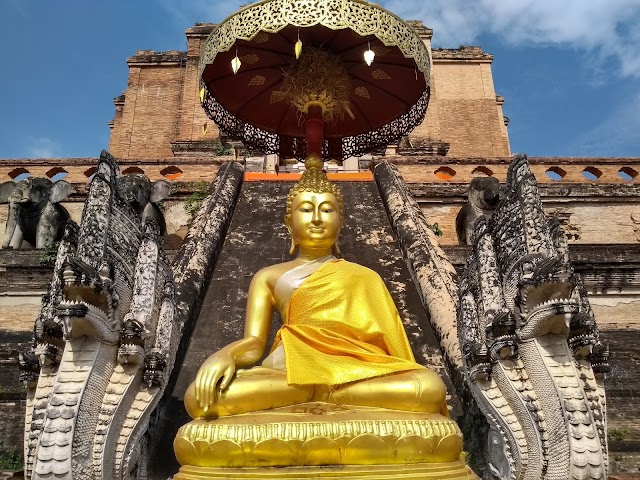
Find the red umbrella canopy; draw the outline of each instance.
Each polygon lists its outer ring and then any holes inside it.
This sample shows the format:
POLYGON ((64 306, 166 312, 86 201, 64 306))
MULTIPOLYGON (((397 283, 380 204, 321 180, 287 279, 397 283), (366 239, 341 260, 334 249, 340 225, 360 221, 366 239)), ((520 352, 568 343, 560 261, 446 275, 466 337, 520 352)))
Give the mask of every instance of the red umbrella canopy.
POLYGON ((217 27, 206 42, 201 64, 201 99, 208 114, 227 135, 244 141, 248 147, 290 158, 303 158, 308 154, 305 136, 306 110, 310 103, 322 105, 324 124, 324 139, 321 156, 340 160, 363 154, 396 141, 423 121, 429 98, 429 56, 424 43, 414 31, 397 17, 375 5, 357 0, 268 0, 248 7, 238 12, 217 27), (365 58, 366 51, 375 53, 370 66, 365 58))

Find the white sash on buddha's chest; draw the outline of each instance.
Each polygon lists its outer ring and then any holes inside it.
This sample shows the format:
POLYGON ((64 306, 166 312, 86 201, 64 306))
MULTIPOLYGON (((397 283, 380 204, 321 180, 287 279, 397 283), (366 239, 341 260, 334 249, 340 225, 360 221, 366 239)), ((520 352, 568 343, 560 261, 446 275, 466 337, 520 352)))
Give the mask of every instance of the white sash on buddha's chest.
POLYGON ((332 255, 328 255, 293 268, 282 275, 277 281, 274 288, 274 296, 276 300, 278 310, 281 314, 284 323, 287 324, 288 305, 293 294, 298 287, 303 284, 305 280, 319 269, 324 264, 337 258, 332 255))

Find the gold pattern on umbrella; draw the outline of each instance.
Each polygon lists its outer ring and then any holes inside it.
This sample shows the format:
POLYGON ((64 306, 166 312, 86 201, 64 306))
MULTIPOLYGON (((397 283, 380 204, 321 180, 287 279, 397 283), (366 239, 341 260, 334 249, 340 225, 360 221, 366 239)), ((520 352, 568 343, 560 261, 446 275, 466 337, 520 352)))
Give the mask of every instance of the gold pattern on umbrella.
POLYGON ((324 121, 333 123, 339 118, 343 118, 345 112, 353 117, 349 102, 351 82, 348 74, 339 57, 332 55, 325 50, 312 47, 306 49, 301 53, 301 58, 284 71, 284 78, 282 84, 282 91, 291 104, 302 113, 307 113, 310 105, 316 104, 321 107, 324 121))

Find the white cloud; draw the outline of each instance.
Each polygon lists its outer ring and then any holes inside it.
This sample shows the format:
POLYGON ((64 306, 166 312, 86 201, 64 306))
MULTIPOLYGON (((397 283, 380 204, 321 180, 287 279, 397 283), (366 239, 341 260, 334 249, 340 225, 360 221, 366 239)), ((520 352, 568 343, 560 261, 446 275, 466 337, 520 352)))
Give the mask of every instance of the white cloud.
POLYGON ((28 15, 25 5, 23 0, 8 0, 8 4, 13 10, 19 14, 24 17, 27 17, 28 15))
POLYGON ((28 158, 54 158, 62 156, 61 153, 61 146, 58 142, 46 137, 37 137, 29 136, 27 139, 27 145, 26 154, 28 158))
POLYGON ((640 1, 632 0, 479 0, 472 2, 464 0, 382 0, 382 5, 405 19, 422 19, 427 27, 434 28, 434 45, 449 47, 475 42, 481 34, 492 34, 501 37, 507 42, 514 45, 546 45, 568 47, 592 55, 595 63, 612 58, 618 62, 618 74, 630 77, 640 77, 640 33, 636 27, 640 22, 640 1))

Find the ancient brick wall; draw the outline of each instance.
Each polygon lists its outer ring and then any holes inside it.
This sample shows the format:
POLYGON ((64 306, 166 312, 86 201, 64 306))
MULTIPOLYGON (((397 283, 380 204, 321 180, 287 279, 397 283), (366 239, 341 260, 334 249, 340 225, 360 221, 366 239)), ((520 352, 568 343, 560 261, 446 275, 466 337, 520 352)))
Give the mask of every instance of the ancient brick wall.
POLYGON ((491 70, 492 56, 483 52, 480 47, 463 47, 457 50, 445 49, 436 49, 432 50, 433 66, 431 76, 431 97, 425 122, 414 130, 410 136, 418 144, 422 141, 434 141, 443 142, 450 145, 448 156, 478 156, 485 157, 510 155, 508 136, 502 111, 503 97, 496 97, 491 70))
POLYGON ((0 456, 8 452, 21 454, 23 446, 24 430, 24 414, 26 406, 26 389, 19 383, 18 356, 18 350, 26 349, 31 339, 31 331, 25 332, 16 332, 4 326, 4 320, 0 326, 0 410, 2 414, 0 418, 0 456))
MULTIPOLYGON (((640 243, 640 208, 637 203, 640 196, 640 158, 575 158, 531 157, 531 167, 540 185, 547 212, 558 216, 571 243, 612 243, 611 232, 615 232, 615 243, 640 243)), ((476 176, 493 176, 501 181, 505 180, 510 157, 489 158, 457 157, 392 156, 386 158, 395 163, 404 179, 408 182, 432 223, 438 223, 443 234, 439 241, 444 245, 454 245, 458 243, 455 232, 455 218, 466 199, 466 185, 476 176)), ((174 192, 165 203, 168 225, 168 245, 177 246, 186 233, 187 222, 182 203, 193 191, 198 182, 209 182, 225 158, 172 157, 156 159, 127 159, 120 161, 122 173, 144 173, 153 181, 164 179, 173 183, 174 192)), ((75 221, 80 221, 84 197, 97 160, 91 158, 73 159, 35 159, 3 160, 0 164, 0 182, 11 181, 16 172, 27 172, 34 176, 51 177, 54 173, 66 172, 65 180, 73 184, 75 193, 63 203, 75 221)), ((0 236, 4 234, 7 206, 0 204, 0 236)))
POLYGON ((115 156, 130 158, 169 157, 173 155, 169 144, 176 138, 178 116, 185 72, 184 64, 186 55, 182 52, 166 52, 156 55, 142 51, 127 60, 129 67, 129 78, 124 97, 124 105, 114 121, 110 143, 110 150, 115 156))
POLYGON ((188 48, 185 68, 182 98, 179 120, 179 127, 177 141, 188 142, 206 141, 216 139, 219 135, 218 129, 214 122, 208 118, 200 104, 199 93, 198 67, 202 45, 210 31, 209 25, 191 27, 186 32, 188 48), (203 127, 206 123, 208 132, 203 133, 203 127))
MULTIPOLYGON (((640 185, 640 158, 564 157, 529 157, 530 164, 539 184, 556 185, 581 197, 582 186, 595 185, 640 185)), ((395 164, 403 177, 409 184, 440 184, 443 192, 448 191, 446 185, 458 186, 466 185, 476 176, 493 176, 504 182, 511 157, 478 157, 426 156, 405 152, 401 155, 374 156, 373 163, 387 160, 395 164)), ((153 181, 162 179, 179 182, 209 181, 215 174, 220 164, 235 159, 230 156, 218 156, 211 154, 199 156, 144 157, 139 159, 118 158, 122 173, 144 173, 153 181)), ((95 172, 97 158, 50 158, 46 159, 0 159, 0 183, 18 178, 20 174, 57 179, 59 175, 75 185, 77 193, 84 193, 91 177, 95 172)))
POLYGON ((219 133, 217 127, 206 115, 200 105, 199 98, 198 65, 202 44, 213 27, 209 24, 187 29, 187 52, 172 51, 166 52, 140 51, 126 61, 129 66, 129 76, 127 86, 123 94, 114 100, 116 111, 114 120, 110 124, 111 129, 110 152, 115 156, 121 158, 136 159, 172 157, 175 149, 177 155, 182 155, 184 145, 193 142, 204 142, 217 140, 219 133))
MULTIPOLYGON (((640 183, 640 158, 565 157, 529 157, 531 169, 539 184, 569 185, 573 184, 594 185, 610 184, 627 185, 640 183)), ((504 183, 512 157, 434 156, 413 155, 408 153, 404 155, 393 156, 385 158, 396 165, 403 178, 410 184, 430 183, 447 184, 467 184, 476 176, 492 176, 504 183)))
MULTIPOLYGON (((0 159, 0 183, 23 178, 20 174, 38 177, 49 177, 55 181, 57 175, 63 175, 63 179, 73 184, 75 189, 75 194, 86 194, 89 183, 96 170, 97 158, 51 158, 47 159, 0 159)), ((221 163, 233 159, 229 157, 216 157, 212 155, 206 158, 190 157, 186 159, 171 158, 118 159, 122 174, 135 173, 142 173, 146 175, 153 181, 162 180, 187 183, 191 182, 212 181, 221 163)))
MULTIPOLYGON (((558 216, 568 238, 570 244, 607 244, 612 242, 612 232, 615 232, 615 242, 623 244, 637 244, 640 240, 638 225, 633 221, 640 212, 640 208, 636 203, 615 201, 604 203, 583 204, 559 199, 547 198, 544 202, 545 211, 551 216, 558 216)), ((431 223, 437 223, 442 233, 440 240, 441 245, 455 245, 459 243, 456 234, 455 224, 457 215, 464 203, 462 199, 458 202, 444 202, 440 199, 433 199, 420 202, 426 216, 431 223)))

